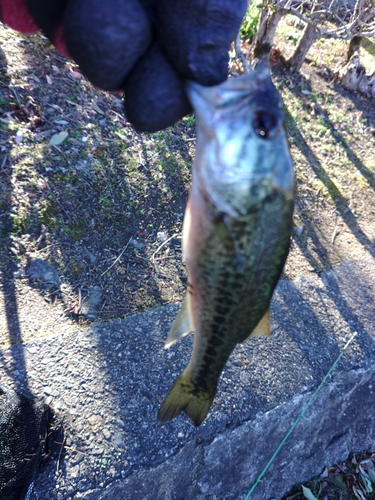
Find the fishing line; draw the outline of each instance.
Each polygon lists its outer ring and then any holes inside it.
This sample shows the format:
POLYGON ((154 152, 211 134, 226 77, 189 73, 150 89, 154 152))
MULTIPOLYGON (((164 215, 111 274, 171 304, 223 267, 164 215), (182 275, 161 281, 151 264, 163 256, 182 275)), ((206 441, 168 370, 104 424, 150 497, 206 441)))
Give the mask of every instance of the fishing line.
POLYGON ((357 334, 357 332, 355 332, 345 345, 342 351, 337 358, 323 379, 320 384, 312 395, 299 415, 283 439, 270 459, 249 491, 244 500, 248 500, 251 495, 263 477, 274 460, 289 437, 297 425, 304 415, 308 408, 314 400, 316 396, 330 375, 333 371, 343 355, 345 351, 357 334))

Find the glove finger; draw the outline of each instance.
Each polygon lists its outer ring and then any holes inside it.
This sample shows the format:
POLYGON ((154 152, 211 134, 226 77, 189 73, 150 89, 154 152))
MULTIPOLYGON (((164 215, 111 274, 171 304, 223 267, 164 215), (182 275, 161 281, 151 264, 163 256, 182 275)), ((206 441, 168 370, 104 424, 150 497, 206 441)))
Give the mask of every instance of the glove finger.
POLYGON ((152 39, 152 30, 144 10, 137 0, 71 0, 66 7, 63 19, 63 32, 68 50, 71 55, 91 82, 95 85, 105 90, 115 90, 121 87, 127 75, 136 62, 146 51, 152 39))
POLYGON ((159 42, 168 59, 179 73, 187 78, 192 79, 203 85, 217 85, 226 79, 228 71, 228 53, 231 41, 235 38, 247 8, 247 0, 179 0, 159 0, 157 7, 157 20, 156 27, 159 42))
POLYGON ((25 5, 24 0, 0 0, 0 21, 2 22, 11 28, 26 34, 36 33, 40 29, 28 10, 25 5))
POLYGON ((125 113, 127 118, 138 131, 155 132, 170 126, 192 110, 185 94, 183 82, 166 59, 157 42, 154 42, 151 48, 141 59, 126 79, 124 87, 125 93, 125 113))

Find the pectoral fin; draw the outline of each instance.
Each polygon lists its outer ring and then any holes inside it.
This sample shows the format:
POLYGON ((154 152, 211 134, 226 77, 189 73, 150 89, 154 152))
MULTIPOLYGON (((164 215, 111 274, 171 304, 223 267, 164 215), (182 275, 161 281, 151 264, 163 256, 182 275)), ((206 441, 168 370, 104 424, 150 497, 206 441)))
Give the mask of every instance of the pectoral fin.
POLYGON ((269 307, 266 311, 266 312, 262 318, 254 329, 250 336, 269 336, 270 334, 270 312, 269 307))
POLYGON ((190 304, 189 293, 187 293, 184 300, 180 310, 175 320, 169 333, 165 344, 165 348, 168 348, 176 342, 179 338, 187 335, 194 330, 191 315, 190 308, 190 304))

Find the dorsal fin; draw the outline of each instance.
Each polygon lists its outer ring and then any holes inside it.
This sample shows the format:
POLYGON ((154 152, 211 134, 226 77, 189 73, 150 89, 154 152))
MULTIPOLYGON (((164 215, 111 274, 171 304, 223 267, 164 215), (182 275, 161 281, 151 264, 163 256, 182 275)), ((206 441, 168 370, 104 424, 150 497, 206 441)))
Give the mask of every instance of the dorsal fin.
POLYGON ((180 338, 187 335, 194 330, 191 315, 190 308, 190 304, 189 293, 187 293, 183 302, 180 310, 172 326, 165 344, 165 348, 168 348, 176 342, 180 338))

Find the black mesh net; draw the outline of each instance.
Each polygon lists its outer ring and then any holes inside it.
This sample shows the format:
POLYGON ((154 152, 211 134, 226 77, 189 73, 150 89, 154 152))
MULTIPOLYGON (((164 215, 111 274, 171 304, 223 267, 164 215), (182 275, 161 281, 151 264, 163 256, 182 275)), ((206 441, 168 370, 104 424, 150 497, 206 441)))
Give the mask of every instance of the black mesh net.
POLYGON ((41 467, 52 454, 56 453, 58 446, 61 452, 63 440, 61 421, 57 424, 57 420, 51 408, 43 403, 35 403, 30 399, 9 389, 0 386, 0 500, 18 500, 23 499, 30 485, 35 478, 41 467))

